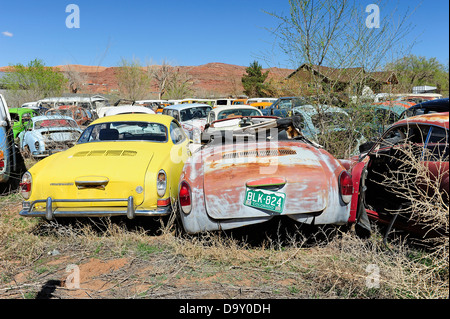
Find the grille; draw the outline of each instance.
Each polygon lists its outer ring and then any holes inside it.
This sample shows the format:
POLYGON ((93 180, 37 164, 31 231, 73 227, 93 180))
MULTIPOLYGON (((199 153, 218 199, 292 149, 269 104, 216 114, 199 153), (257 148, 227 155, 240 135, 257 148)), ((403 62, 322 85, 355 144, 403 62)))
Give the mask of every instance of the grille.
POLYGON ((288 149, 270 149, 266 150, 259 150, 245 151, 229 153, 223 154, 223 159, 243 158, 244 157, 260 157, 281 156, 293 155, 297 154, 296 151, 288 149))
POLYGON ((92 151, 86 151, 78 152, 74 154, 74 157, 97 156, 134 156, 138 153, 136 151, 124 150, 96 150, 92 151))

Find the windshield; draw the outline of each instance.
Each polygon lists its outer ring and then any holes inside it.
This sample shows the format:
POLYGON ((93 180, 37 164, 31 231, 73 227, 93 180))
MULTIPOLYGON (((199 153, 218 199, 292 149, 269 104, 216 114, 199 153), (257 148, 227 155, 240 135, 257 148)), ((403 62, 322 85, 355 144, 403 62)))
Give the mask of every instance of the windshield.
POLYGON ((158 123, 140 122, 129 121, 125 122, 119 122, 101 123, 89 126, 83 133, 77 143, 97 142, 102 141, 142 141, 163 142, 167 142, 167 128, 162 124, 158 123))
POLYGON ((209 106, 206 106, 202 107, 195 107, 181 110, 180 112, 181 120, 182 122, 191 120, 193 119, 206 118, 208 113, 212 108, 209 106))
POLYGON ((313 123, 316 128, 321 128, 319 129, 326 128, 346 128, 346 124, 349 120, 347 115, 345 113, 333 112, 327 112, 320 114, 316 114, 311 117, 313 123))
POLYGON ((238 109, 231 109, 222 111, 219 113, 217 118, 218 120, 223 119, 235 117, 244 116, 259 116, 261 115, 259 111, 258 110, 250 109, 246 109, 240 108, 238 109))
POLYGON ((43 128, 62 127, 67 127, 78 128, 78 127, 77 123, 73 120, 65 119, 47 119, 43 120, 39 120, 34 123, 34 128, 37 129, 43 128))

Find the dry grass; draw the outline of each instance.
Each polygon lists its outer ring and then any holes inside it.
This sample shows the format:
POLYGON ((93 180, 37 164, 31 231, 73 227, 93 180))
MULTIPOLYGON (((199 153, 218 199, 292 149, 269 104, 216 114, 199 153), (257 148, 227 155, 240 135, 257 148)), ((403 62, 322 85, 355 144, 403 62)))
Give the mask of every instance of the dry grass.
POLYGON ((386 249, 378 232, 368 240, 361 240, 351 232, 337 232, 332 238, 312 240, 298 234, 286 236, 278 231, 278 237, 250 244, 245 240, 223 233, 210 233, 197 236, 175 235, 173 229, 167 228, 154 232, 160 225, 158 221, 143 226, 128 225, 106 219, 80 223, 49 223, 33 219, 24 219, 17 216, 18 196, 11 195, 1 199, 2 213, 0 220, 0 298, 35 298, 40 296, 55 298, 283 298, 448 298, 448 275, 442 274, 442 268, 437 269, 435 252, 428 252, 412 247, 401 241, 391 242, 391 249, 386 249), (44 292, 49 282, 63 282, 67 275, 65 269, 68 264, 80 265, 82 281, 80 290, 70 290, 61 285, 54 285, 50 294, 44 292), (374 287, 367 284, 375 266, 379 273, 379 286, 374 287))
MULTIPOLYGON (((297 298, 409 298, 416 299, 449 297, 448 275, 448 235, 434 240, 433 245, 419 246, 401 237, 393 237, 387 249, 380 232, 376 229, 370 239, 360 239, 351 231, 332 230, 333 237, 325 228, 312 232, 294 228, 287 235, 280 223, 261 225, 271 229, 271 236, 252 238, 258 232, 249 229, 247 236, 241 237, 232 232, 212 233, 190 236, 175 231, 174 220, 164 221, 139 219, 133 222, 113 219, 94 219, 75 222, 46 222, 42 220, 22 218, 18 214, 21 204, 21 196, 13 193, 0 198, 0 298, 227 298, 252 299, 297 298), (65 268, 69 265, 80 266, 81 284, 80 289, 69 289, 63 284, 68 275, 65 268)), ((438 191, 434 195, 403 192, 397 184, 396 189, 413 203, 409 209, 411 216, 448 232, 448 207, 438 191)), ((430 176, 416 166, 413 171, 415 180, 426 180, 430 187, 438 187, 426 178, 430 176)), ((394 183, 394 179, 387 179, 384 183, 394 183)))

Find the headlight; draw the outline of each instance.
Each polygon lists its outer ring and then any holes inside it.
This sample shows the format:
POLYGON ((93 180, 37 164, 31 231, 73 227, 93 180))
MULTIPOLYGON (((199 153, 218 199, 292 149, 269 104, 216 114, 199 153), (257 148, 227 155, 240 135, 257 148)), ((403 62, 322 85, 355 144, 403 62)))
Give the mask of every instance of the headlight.
POLYGON ((195 128, 193 132, 193 142, 197 144, 200 144, 201 142, 201 133, 200 129, 196 128, 195 128))
POLYGON ((35 144, 35 149, 38 150, 39 150, 40 145, 39 141, 36 141, 35 144))
POLYGON ((164 170, 160 170, 157 175, 157 194, 161 197, 163 197, 165 195, 167 182, 166 174, 164 170))
POLYGON ((31 192, 32 181, 32 177, 30 173, 28 172, 29 171, 25 172, 22 178, 20 185, 20 192, 24 198, 25 199, 29 199, 31 192))

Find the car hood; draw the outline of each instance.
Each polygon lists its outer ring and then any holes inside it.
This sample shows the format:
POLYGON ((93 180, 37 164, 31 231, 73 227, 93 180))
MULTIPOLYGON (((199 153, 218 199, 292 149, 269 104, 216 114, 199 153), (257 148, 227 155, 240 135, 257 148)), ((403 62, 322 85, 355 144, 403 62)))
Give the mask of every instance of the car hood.
POLYGON ((148 167, 153 158, 154 152, 147 143, 137 142, 128 143, 112 142, 103 142, 99 143, 93 143, 79 144, 66 151, 50 156, 42 165, 38 165, 36 169, 37 174, 30 168, 33 178, 33 184, 32 195, 33 199, 44 199, 50 196, 54 199, 105 199, 134 197, 134 202, 139 205, 143 201, 145 192, 145 178, 148 167), (140 185, 142 190, 138 191, 140 185))
POLYGON ((250 218, 270 215, 270 212, 244 205, 246 190, 250 184, 252 188, 268 190, 270 189, 286 195, 284 209, 282 214, 318 214, 325 209, 328 204, 328 192, 333 191, 334 184, 332 180, 336 178, 336 171, 342 171, 342 166, 330 156, 326 161, 319 150, 307 144, 290 142, 279 142, 278 146, 265 143, 260 143, 225 146, 211 148, 203 154, 204 166, 204 192, 207 211, 210 217, 218 219, 241 218, 250 218), (280 184, 275 187, 266 187, 272 183, 280 184))

